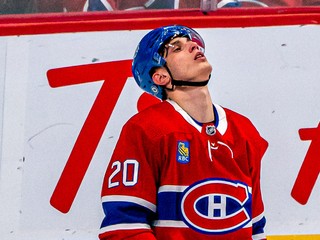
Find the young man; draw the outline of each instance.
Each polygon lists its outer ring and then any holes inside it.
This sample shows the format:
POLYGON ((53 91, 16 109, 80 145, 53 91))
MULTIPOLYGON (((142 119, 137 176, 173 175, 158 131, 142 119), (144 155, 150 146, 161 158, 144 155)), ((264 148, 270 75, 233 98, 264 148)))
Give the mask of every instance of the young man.
POLYGON ((173 25, 159 28, 150 32, 141 40, 134 56, 132 69, 135 80, 142 89, 163 100, 133 116, 124 126, 105 175, 102 193, 103 208, 106 215, 101 226, 100 239, 109 240, 129 239, 144 240, 190 240, 215 239, 232 240, 265 239, 264 230, 265 220, 263 203, 260 190, 260 163, 268 145, 247 118, 212 102, 207 85, 212 69, 204 54, 205 45, 202 38, 195 30, 182 26, 173 25))

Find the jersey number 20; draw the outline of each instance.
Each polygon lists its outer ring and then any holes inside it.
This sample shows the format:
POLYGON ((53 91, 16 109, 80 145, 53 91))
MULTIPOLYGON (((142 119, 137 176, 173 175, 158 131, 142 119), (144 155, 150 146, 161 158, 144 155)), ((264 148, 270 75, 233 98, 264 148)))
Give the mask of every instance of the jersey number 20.
POLYGON ((117 175, 118 177, 118 174, 122 174, 122 183, 123 185, 128 187, 133 186, 137 183, 138 179, 139 169, 139 162, 133 159, 129 159, 121 163, 120 161, 116 161, 113 163, 111 168, 114 169, 108 180, 108 188, 111 188, 116 187, 120 185, 120 181, 118 181, 114 180, 117 175))

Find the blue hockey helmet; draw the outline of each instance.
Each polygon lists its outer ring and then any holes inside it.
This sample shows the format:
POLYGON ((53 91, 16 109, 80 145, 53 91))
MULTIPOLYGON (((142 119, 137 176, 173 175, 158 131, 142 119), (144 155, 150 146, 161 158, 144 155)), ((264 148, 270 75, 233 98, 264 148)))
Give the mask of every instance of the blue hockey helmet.
POLYGON ((205 45, 203 40, 201 36, 194 30, 185 26, 177 25, 171 25, 169 26, 161 27, 153 30, 144 36, 140 42, 135 52, 132 64, 132 72, 136 82, 143 90, 161 99, 163 98, 163 90, 161 86, 155 84, 152 79, 151 75, 151 71, 155 68, 165 66, 166 61, 161 55, 161 51, 166 43, 172 39, 176 37, 186 37, 195 42, 204 49, 205 45))

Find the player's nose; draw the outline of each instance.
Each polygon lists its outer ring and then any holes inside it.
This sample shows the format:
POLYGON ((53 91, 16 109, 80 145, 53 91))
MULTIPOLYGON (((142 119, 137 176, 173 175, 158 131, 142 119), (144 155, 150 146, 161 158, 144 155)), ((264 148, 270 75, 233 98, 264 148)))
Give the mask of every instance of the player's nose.
POLYGON ((201 50, 200 47, 196 42, 190 41, 189 44, 190 42, 189 51, 190 53, 194 51, 195 50, 201 50))

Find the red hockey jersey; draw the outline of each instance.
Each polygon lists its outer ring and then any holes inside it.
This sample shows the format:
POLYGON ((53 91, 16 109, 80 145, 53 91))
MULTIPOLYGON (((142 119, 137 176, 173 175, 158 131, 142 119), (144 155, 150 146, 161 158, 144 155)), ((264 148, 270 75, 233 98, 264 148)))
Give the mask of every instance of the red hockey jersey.
POLYGON ((100 239, 116 240, 123 239, 137 239, 180 240, 211 239, 236 240, 265 239, 264 230, 265 221, 263 204, 260 188, 260 168, 261 160, 267 148, 268 144, 260 135, 248 118, 215 104, 215 122, 201 125, 195 121, 173 101, 165 101, 148 108, 132 117, 123 128, 106 172, 102 192, 102 203, 105 214, 101 227, 100 239))

